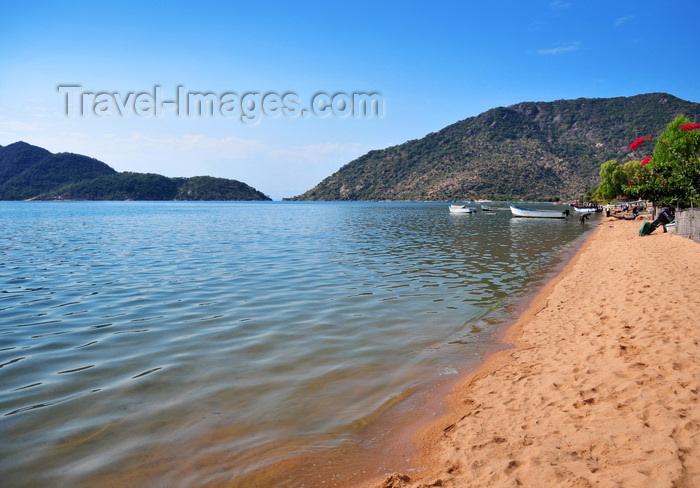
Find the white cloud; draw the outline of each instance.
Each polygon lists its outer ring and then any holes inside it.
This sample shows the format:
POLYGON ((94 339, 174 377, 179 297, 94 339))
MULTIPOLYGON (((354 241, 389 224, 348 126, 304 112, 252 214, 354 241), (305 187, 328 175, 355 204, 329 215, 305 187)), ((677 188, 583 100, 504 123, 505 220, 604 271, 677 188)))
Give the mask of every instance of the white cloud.
POLYGON ((160 154, 181 156, 185 154, 195 154, 199 157, 205 157, 214 154, 218 157, 224 155, 231 159, 239 159, 260 151, 263 146, 259 140, 233 137, 218 138, 202 134, 185 134, 178 136, 154 136, 141 133, 133 133, 126 137, 115 136, 110 134, 105 136, 109 141, 120 146, 125 146, 140 150, 156 151, 160 154))
POLYGON ((633 19, 634 17, 634 15, 627 15, 629 16, 624 16, 619 18, 614 21, 614 25, 617 26, 619 26, 633 19))
POLYGON ((38 126, 19 121, 8 121, 0 120, 0 129, 1 133, 5 134, 10 135, 16 132, 32 132, 38 130, 38 126))
POLYGON ((567 2, 562 0, 554 0, 550 2, 550 8, 557 9, 562 9, 571 7, 573 5, 571 2, 567 2))
MULTIPOLYGON (((299 145, 280 145, 256 139, 247 139, 235 137, 218 137, 201 134, 184 134, 176 136, 154 135, 139 133, 133 133, 127 136, 119 136, 112 134, 103 134, 99 141, 99 145, 111 153, 118 154, 120 160, 141 162, 148 159, 179 161, 228 161, 273 160, 294 163, 302 162, 309 163, 325 162, 336 157, 338 161, 346 162, 348 157, 356 157, 372 149, 364 144, 328 142, 299 145)), ((69 134, 70 138, 86 140, 75 134, 69 134)))
POLYGON ((554 48, 544 49, 537 50, 536 53, 542 55, 556 55, 571 52, 576 50, 580 48, 580 44, 578 41, 567 45, 559 46, 554 48))
POLYGON ((626 22, 628 22, 634 18, 634 15, 626 15, 623 17, 621 17, 617 19, 616 18, 614 23, 616 27, 620 26, 626 22))
POLYGON ((329 158, 335 158, 340 162, 346 163, 351 158, 357 157, 362 154, 370 150, 370 148, 360 143, 346 143, 348 144, 327 142, 303 145, 291 145, 271 150, 269 154, 278 159, 285 159, 291 162, 296 162, 300 161, 312 163, 327 162, 329 158))

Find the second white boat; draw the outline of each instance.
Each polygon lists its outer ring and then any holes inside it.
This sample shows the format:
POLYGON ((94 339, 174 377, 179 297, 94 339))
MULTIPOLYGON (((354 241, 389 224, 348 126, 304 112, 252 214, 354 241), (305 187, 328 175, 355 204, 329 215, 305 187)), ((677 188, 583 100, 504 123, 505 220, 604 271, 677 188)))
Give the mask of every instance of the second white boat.
POLYGON ((475 213, 477 209, 470 207, 465 206, 467 205, 450 205, 448 210, 452 213, 475 213))
POLYGON ((566 218, 569 214, 568 210, 561 211, 557 210, 547 210, 529 209, 513 206, 509 206, 513 216, 517 217, 540 218, 557 218, 562 219, 566 218))

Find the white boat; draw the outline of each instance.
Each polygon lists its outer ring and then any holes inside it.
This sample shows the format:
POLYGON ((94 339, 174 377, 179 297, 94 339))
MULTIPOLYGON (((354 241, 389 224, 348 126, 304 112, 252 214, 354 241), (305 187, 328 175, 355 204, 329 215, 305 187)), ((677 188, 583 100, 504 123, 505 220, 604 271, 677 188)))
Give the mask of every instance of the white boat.
POLYGON ((471 214, 476 212, 476 209, 471 207, 467 207, 466 205, 450 205, 448 210, 452 213, 467 213, 471 214))
POLYGON ((574 207, 575 211, 581 213, 586 214, 595 213, 598 209, 594 207, 574 207))
POLYGON ((563 219, 569 214, 568 210, 561 211, 557 210, 545 210, 527 209, 513 206, 509 206, 513 216, 517 217, 540 218, 559 218, 563 219))

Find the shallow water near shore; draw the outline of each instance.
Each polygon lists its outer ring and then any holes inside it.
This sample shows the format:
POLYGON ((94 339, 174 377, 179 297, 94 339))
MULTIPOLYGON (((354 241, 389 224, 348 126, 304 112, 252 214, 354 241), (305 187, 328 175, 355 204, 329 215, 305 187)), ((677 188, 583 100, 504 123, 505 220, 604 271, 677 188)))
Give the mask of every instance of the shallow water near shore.
MULTIPOLYGON (((279 203, 92 202, 76 203, 0 202, 0 374, 0 469, 8 486, 91 486, 98 480, 121 486, 180 486, 246 483, 273 465, 352 443, 388 407, 472 366, 493 346, 504 308, 525 296, 534 279, 593 224, 581 227, 575 216, 565 220, 511 218, 510 211, 465 215, 450 214, 445 204, 385 203, 279 203)), ((291 478, 287 486, 301 486, 291 478)))

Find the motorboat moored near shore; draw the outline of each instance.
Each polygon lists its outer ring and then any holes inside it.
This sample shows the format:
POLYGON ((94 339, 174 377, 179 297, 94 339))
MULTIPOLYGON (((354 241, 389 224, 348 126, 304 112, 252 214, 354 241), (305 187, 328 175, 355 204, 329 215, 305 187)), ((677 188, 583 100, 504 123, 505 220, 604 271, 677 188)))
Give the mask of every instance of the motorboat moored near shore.
POLYGON ((561 210, 549 210, 529 209, 517 207, 511 205, 510 208, 512 215, 516 217, 539 218, 555 218, 562 219, 566 218, 570 214, 569 210, 559 211, 561 210))
POLYGON ((465 205, 450 205, 448 210, 452 213, 468 213, 466 214, 476 213, 477 209, 472 207, 468 207, 465 205))

